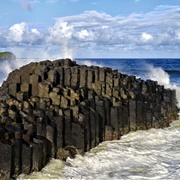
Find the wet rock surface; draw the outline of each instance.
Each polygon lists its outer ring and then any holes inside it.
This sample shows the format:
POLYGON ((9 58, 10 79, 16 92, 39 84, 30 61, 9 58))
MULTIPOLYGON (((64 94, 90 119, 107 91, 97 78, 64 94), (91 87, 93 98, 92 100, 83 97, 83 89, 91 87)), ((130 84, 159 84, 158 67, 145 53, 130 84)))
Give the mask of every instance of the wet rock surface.
POLYGON ((79 65, 69 59, 63 59, 52 61, 43 61, 39 63, 31 63, 21 68, 10 73, 7 79, 0 88, 0 179, 7 179, 22 173, 30 174, 28 173, 41 170, 51 158, 58 158, 64 160, 68 157, 74 157, 76 153, 83 153, 98 145, 101 141, 119 139, 121 135, 128 133, 130 131, 143 130, 151 128, 160 128, 167 127, 173 120, 177 119, 178 107, 177 109, 176 93, 174 90, 166 89, 162 86, 158 85, 158 83, 150 80, 144 81, 133 76, 122 74, 115 70, 108 68, 102 68, 95 66, 88 67, 79 65))

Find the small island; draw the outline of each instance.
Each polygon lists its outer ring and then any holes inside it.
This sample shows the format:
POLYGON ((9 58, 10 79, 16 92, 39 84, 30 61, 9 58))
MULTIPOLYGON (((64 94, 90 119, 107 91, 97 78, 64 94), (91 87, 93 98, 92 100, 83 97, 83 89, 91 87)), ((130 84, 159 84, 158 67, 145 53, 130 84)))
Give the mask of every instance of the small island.
POLYGON ((16 56, 11 52, 0 52, 0 60, 12 60, 16 59, 16 56))

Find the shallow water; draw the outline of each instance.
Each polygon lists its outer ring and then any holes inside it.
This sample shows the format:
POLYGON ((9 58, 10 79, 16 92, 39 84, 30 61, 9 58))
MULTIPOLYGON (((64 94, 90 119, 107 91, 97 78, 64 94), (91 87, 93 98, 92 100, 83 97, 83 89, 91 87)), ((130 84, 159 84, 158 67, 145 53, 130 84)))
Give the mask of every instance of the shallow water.
POLYGON ((83 156, 77 155, 75 159, 68 158, 66 163, 59 160, 52 159, 50 163, 40 172, 33 173, 29 175, 20 175, 18 179, 78 179, 121 179, 130 179, 134 180, 147 179, 151 180, 156 179, 179 179, 180 177, 180 120, 173 122, 170 127, 162 129, 151 129, 146 131, 142 131, 132 132, 124 136, 119 140, 108 142, 104 142, 95 148, 88 152, 83 156))

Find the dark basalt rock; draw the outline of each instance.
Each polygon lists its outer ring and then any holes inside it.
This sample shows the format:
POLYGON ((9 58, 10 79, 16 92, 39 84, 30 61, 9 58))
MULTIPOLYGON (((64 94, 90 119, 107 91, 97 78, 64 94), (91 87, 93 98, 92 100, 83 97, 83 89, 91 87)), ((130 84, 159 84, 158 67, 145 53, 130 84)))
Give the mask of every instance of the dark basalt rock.
POLYGON ((69 59, 63 59, 54 61, 43 61, 39 63, 31 63, 21 68, 10 73, 7 79, 0 88, 0 179, 7 179, 21 173, 28 173, 41 170, 46 164, 50 158, 57 158, 65 160, 68 157, 74 157, 76 153, 82 154, 87 151, 96 146, 102 141, 109 140, 119 139, 121 135, 128 133, 129 131, 142 130, 152 128, 160 128, 167 127, 171 121, 177 119, 178 109, 176 105, 176 95, 175 90, 165 89, 156 82, 150 80, 144 81, 133 76, 122 74, 109 68, 102 68, 94 66, 88 67, 79 65, 69 59))

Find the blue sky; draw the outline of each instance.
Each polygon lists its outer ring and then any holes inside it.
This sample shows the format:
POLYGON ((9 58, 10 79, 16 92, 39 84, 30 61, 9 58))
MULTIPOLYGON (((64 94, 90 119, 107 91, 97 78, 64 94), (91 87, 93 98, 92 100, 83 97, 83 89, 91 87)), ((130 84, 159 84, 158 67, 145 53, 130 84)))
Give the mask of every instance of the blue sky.
POLYGON ((32 58, 36 57, 41 58, 79 57, 83 58, 90 57, 108 57, 129 58, 134 57, 141 58, 180 57, 180 0, 7 0, 0 2, 1 11, 0 12, 0 51, 11 51, 15 53, 17 57, 25 57, 32 58))

